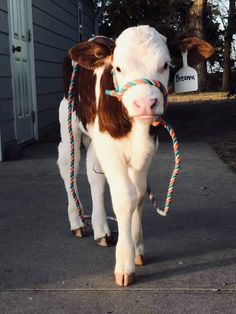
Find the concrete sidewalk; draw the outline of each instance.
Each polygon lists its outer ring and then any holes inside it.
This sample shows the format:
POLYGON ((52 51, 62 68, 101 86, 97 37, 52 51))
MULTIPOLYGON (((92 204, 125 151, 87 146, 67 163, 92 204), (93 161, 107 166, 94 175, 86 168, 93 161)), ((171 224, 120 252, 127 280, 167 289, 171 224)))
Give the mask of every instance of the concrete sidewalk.
MULTIPOLYGON (((93 239, 92 230, 88 230, 88 236, 83 239, 75 239, 69 231, 66 208, 67 204, 65 190, 56 165, 57 149, 55 144, 47 143, 35 144, 25 150, 23 160, 0 163, 0 235, 1 239, 0 264, 0 313, 162 313, 236 313, 236 197, 235 193, 236 177, 219 159, 213 150, 205 143, 190 143, 186 142, 181 144, 182 166, 176 185, 172 212, 165 219, 154 212, 148 199, 145 204, 144 219, 144 233, 147 265, 137 268, 135 284, 127 288, 120 288, 115 286, 113 275, 115 256, 115 248, 103 248, 96 245, 93 239)), ((153 191, 158 192, 160 203, 163 204, 170 175, 173 168, 173 157, 171 145, 163 142, 154 160, 149 178, 153 191)), ((87 214, 91 213, 91 199, 85 171, 85 153, 84 151, 78 188, 87 214)), ((107 194, 106 201, 108 213, 112 214, 109 196, 107 194)), ((115 223, 111 228, 116 229, 115 223)))

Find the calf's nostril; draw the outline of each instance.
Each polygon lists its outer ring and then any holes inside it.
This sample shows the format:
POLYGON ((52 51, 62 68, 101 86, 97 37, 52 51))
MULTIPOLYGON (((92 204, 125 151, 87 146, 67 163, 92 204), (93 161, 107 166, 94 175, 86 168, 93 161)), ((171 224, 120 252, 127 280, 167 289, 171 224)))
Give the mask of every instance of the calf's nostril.
POLYGON ((155 109, 154 108, 157 104, 157 99, 155 98, 156 99, 152 99, 151 102, 151 109, 155 109))
POLYGON ((144 99, 140 99, 133 101, 133 109, 136 113, 137 114, 141 115, 142 114, 147 115, 151 115, 156 112, 155 111, 159 103, 157 98, 142 98, 144 99))

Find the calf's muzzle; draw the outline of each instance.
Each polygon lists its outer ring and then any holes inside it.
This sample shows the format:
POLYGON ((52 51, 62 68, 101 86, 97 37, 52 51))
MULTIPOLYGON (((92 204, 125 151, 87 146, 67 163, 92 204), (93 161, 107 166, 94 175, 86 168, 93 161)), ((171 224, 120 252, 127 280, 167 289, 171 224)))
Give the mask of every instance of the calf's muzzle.
POLYGON ((135 114, 136 117, 148 116, 152 116, 156 114, 159 102, 157 98, 142 98, 144 99, 140 99, 133 101, 132 106, 133 106, 133 110, 135 114))

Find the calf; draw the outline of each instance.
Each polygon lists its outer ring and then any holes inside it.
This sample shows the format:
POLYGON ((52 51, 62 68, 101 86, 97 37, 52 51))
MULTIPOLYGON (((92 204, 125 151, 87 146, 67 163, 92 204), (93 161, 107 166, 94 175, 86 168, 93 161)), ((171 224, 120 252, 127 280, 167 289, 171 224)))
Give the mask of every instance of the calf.
MULTIPOLYGON (((109 185, 112 201, 113 209, 117 218, 119 234, 116 249, 115 279, 117 284, 127 286, 134 281, 135 265, 143 265, 144 250, 141 217, 144 197, 147 186, 147 174, 153 156, 158 146, 158 139, 153 134, 151 123, 165 111, 163 94, 157 86, 145 84, 133 86, 118 98, 106 95, 104 91, 114 89, 112 70, 120 90, 127 82, 142 78, 159 81, 164 89, 167 89, 171 59, 167 45, 166 38, 154 29, 148 26, 139 26, 126 29, 115 41, 101 36, 93 40, 80 43, 70 49, 64 65, 65 81, 65 96, 60 105, 59 113, 61 129, 61 142, 58 148, 59 154, 58 163, 61 175, 64 180, 68 196, 68 212, 71 229, 76 236, 83 238, 85 227, 80 218, 70 191, 70 140, 67 124, 67 103, 69 83, 72 70, 71 62, 79 63, 80 69, 75 88, 75 98, 72 125, 75 143, 75 179, 78 173, 79 166, 81 137, 83 132, 87 139, 87 174, 91 189, 93 207, 92 216, 92 225, 94 233, 94 237, 98 244, 109 246, 111 233, 107 223, 103 197, 106 179, 109 185)), ((189 65, 195 65, 212 54, 212 47, 201 39, 189 38, 170 45, 174 53, 174 59, 178 60, 181 50, 189 50, 189 65)), ((78 192, 75 180, 75 191, 78 192)))

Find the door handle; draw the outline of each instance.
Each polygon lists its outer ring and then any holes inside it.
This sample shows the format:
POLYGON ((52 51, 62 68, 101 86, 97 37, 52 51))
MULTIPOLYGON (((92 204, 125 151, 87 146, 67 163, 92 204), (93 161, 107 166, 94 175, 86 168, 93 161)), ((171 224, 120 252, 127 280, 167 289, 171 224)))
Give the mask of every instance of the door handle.
POLYGON ((12 45, 12 50, 14 54, 16 51, 18 52, 21 52, 21 46, 16 46, 12 45))

